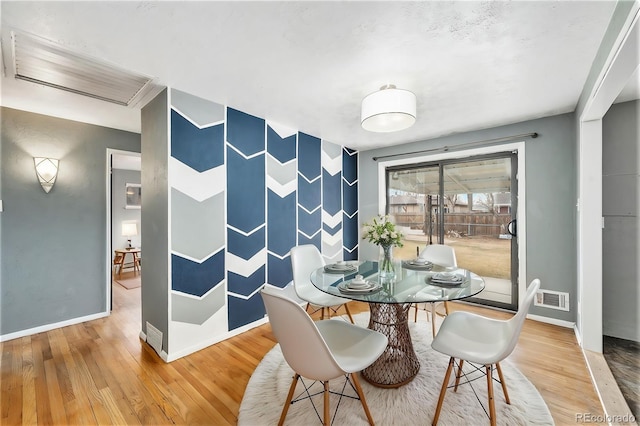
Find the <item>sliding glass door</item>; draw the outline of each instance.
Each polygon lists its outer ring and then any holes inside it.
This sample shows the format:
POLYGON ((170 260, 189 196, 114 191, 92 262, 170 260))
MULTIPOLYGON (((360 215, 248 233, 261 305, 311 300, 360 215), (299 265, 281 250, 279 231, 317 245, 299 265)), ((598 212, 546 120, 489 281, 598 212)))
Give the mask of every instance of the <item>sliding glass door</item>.
POLYGON ((517 241, 516 226, 517 198, 515 181, 517 162, 516 153, 505 153, 400 167, 387 168, 387 212, 402 229, 405 236, 403 247, 394 251, 395 255, 403 259, 413 258, 428 244, 445 244, 454 248, 459 265, 476 273, 485 279, 486 289, 475 298, 475 302, 513 310, 517 309, 517 241))

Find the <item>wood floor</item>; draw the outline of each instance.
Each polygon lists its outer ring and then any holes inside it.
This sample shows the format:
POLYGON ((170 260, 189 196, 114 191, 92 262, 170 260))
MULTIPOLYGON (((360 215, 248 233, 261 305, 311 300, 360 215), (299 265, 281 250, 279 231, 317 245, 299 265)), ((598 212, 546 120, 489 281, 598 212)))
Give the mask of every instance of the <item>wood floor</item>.
MULTIPOLYGON (((269 325, 264 325, 168 364, 163 362, 152 349, 138 339, 141 321, 139 288, 129 290, 115 284, 113 294, 114 310, 110 317, 47 332, 2 343, 1 374, 0 425, 34 424, 75 425, 108 424, 183 424, 236 425, 239 406, 247 383, 253 371, 264 355, 275 343, 269 325)), ((518 345, 510 358, 542 394, 557 425, 576 425, 576 415, 582 412, 603 417, 603 411, 590 380, 584 360, 572 330, 527 320, 518 345)), ((463 305, 455 305, 454 309, 471 310, 498 318, 507 318, 509 314, 463 305)), ((352 312, 364 311, 368 306, 352 302, 352 312)), ((426 315, 419 315, 419 321, 425 321, 426 315)))

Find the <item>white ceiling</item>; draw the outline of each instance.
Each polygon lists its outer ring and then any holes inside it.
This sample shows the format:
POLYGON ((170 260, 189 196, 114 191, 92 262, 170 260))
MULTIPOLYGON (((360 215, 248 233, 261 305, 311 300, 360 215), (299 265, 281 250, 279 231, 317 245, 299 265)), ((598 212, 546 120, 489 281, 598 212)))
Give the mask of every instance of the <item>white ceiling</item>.
MULTIPOLYGON (((140 104, 131 109, 23 81, 13 79, 9 30, 18 30, 44 37, 83 54, 98 57, 127 69, 154 77, 158 86, 170 86, 316 136, 360 150, 425 139, 573 111, 613 11, 616 2, 612 1, 366 2, 14 2, 1 1, 3 55, 7 73, 1 80, 1 105, 140 133, 140 104), (416 125, 406 130, 387 134, 370 133, 360 128, 360 104, 363 97, 387 83, 415 92, 418 100, 416 125)), ((637 85, 630 98, 637 100, 637 85)))

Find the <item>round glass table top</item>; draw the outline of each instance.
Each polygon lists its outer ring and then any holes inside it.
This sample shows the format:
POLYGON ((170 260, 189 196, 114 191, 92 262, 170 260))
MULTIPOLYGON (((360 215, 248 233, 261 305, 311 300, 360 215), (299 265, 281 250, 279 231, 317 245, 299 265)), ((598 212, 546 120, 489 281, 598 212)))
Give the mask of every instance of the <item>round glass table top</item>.
POLYGON ((444 267, 434 264, 430 269, 418 267, 414 268, 404 262, 396 264, 395 277, 387 277, 381 278, 378 273, 378 263, 370 261, 348 261, 337 264, 324 266, 313 271, 310 278, 313 285, 321 291, 339 297, 371 303, 418 303, 457 300, 473 296, 481 292, 485 286, 484 280, 477 275, 465 269, 453 267, 444 267))

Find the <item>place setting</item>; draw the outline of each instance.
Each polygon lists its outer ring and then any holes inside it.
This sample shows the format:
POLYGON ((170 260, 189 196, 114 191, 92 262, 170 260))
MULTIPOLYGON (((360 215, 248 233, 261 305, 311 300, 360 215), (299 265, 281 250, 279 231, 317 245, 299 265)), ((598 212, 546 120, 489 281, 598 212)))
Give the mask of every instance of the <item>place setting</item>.
POLYGON ((367 280, 361 275, 356 275, 352 280, 346 281, 341 283, 337 286, 340 292, 345 293, 372 293, 381 289, 381 285, 377 282, 372 280, 367 280))
POLYGON ((338 261, 338 262, 324 266, 324 271, 327 273, 345 274, 350 273, 357 272, 358 268, 357 264, 350 263, 343 261, 338 261))
POLYGON ((461 285, 464 281, 464 277, 460 275, 453 272, 438 272, 426 278, 431 284, 445 286, 456 286, 461 285))
POLYGON ((415 259, 402 261, 403 268, 407 269, 416 270, 420 270, 424 271, 431 270, 433 266, 433 263, 423 258, 419 257, 415 259))

